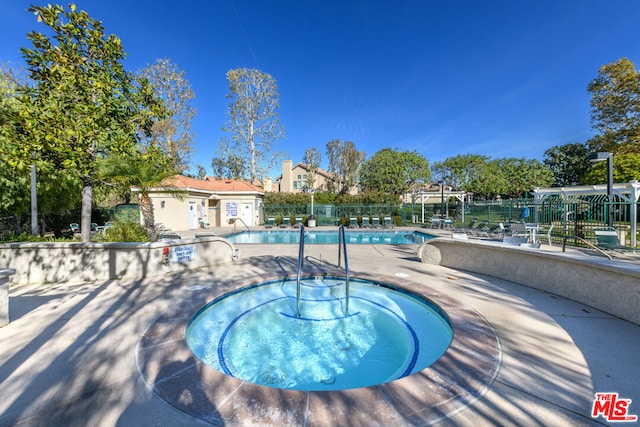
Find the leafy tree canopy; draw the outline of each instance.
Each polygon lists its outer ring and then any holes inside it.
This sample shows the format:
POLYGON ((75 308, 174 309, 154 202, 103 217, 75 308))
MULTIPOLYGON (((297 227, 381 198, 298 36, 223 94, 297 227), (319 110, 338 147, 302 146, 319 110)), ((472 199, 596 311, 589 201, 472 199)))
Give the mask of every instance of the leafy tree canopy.
MULTIPOLYGON (((633 180, 640 180, 640 155, 635 153, 625 153, 614 155, 613 162, 613 181, 620 183, 629 182, 633 180)), ((604 161, 593 164, 588 172, 583 175, 581 180, 581 184, 588 185, 602 184, 607 182, 608 169, 607 162, 604 161)))
POLYGON ((627 58, 622 58, 618 61, 604 65, 599 69, 598 76, 588 84, 588 91, 591 95, 591 122, 594 129, 598 133, 597 137, 589 141, 591 151, 607 151, 615 153, 634 152, 640 154, 640 74, 633 63, 627 58))
POLYGON ((554 186, 570 186, 580 182, 581 177, 592 167, 588 159, 589 151, 585 144, 576 142, 559 146, 554 146, 544 152, 544 164, 554 173, 554 186))
POLYGON ((106 35, 101 22, 91 18, 84 10, 79 12, 73 4, 67 9, 59 5, 33 6, 27 10, 34 13, 38 21, 47 26, 50 36, 34 31, 26 35, 32 43, 32 48, 21 48, 27 64, 30 82, 20 88, 21 115, 15 134, 20 144, 13 161, 18 168, 27 166, 32 153, 80 181, 82 186, 82 241, 89 241, 92 201, 99 159, 110 154, 124 154, 134 150, 139 132, 148 133, 155 119, 164 116, 163 104, 157 100, 147 80, 138 80, 123 68, 122 61, 125 56, 120 39, 113 35, 106 35))
POLYGON ((412 190, 417 184, 426 182, 430 179, 431 173, 428 162, 423 156, 414 151, 400 151, 389 148, 385 148, 377 152, 363 164, 360 173, 360 182, 361 188, 365 191, 374 191, 398 195, 404 194, 412 190))

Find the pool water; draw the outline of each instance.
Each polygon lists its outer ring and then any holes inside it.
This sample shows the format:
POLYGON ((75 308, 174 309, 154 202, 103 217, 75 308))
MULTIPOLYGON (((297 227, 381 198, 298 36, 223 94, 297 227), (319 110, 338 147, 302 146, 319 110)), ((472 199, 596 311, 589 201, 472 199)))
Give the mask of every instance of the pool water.
POLYGON ((311 391, 330 390, 341 390, 380 384, 410 375, 427 367, 442 355, 452 341, 452 329, 444 313, 430 302, 412 294, 358 279, 350 280, 349 312, 345 313, 345 291, 344 278, 311 277, 301 281, 301 315, 296 316, 296 280, 281 280, 263 283, 228 294, 211 302, 194 316, 187 329, 186 340, 193 353, 206 364, 223 373, 252 383, 279 388, 311 391))
MULTIPOLYGON (((345 230, 345 236, 347 244, 420 244, 427 240, 435 237, 426 233, 416 232, 388 231, 377 231, 345 230)), ((295 244, 299 243, 300 235, 300 230, 257 230, 259 231, 246 231, 235 233, 225 236, 225 238, 233 243, 289 244, 295 244)), ((305 228, 305 244, 338 244, 338 231, 309 231, 305 228)))

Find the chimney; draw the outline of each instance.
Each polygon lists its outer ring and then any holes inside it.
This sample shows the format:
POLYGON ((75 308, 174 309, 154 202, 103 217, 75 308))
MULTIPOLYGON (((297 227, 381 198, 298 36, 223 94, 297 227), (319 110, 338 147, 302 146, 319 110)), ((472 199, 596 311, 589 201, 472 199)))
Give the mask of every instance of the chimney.
POLYGON ((292 165, 292 160, 284 160, 282 163, 282 177, 280 191, 283 192, 293 192, 292 165))

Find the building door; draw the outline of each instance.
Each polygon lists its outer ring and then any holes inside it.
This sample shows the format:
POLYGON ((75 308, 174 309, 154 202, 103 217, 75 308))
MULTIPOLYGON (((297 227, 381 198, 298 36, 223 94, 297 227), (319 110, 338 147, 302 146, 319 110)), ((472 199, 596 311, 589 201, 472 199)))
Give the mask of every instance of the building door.
POLYGON ((195 202, 189 202, 188 222, 189 228, 190 229, 197 229, 198 227, 198 220, 197 203, 195 202))
POLYGON ((248 226, 253 226, 253 204, 249 203, 243 203, 242 205, 241 214, 241 218, 244 223, 248 226))

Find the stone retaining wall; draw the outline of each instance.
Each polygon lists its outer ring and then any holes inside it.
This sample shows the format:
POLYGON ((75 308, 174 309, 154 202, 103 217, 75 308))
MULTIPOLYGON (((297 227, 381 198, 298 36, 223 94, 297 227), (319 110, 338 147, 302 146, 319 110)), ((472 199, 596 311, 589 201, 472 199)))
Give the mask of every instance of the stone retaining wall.
POLYGON ((446 238, 437 238, 422 244, 418 251, 418 257, 425 262, 500 278, 556 294, 585 304, 636 324, 640 324, 640 267, 637 263, 611 261, 603 258, 589 257, 559 252, 552 252, 476 240, 458 240, 446 238))
POLYGON ((42 243, 16 243, 0 245, 0 266, 7 267, 16 270, 11 281, 18 284, 35 283, 55 283, 69 281, 91 281, 124 278, 139 278, 163 274, 167 272, 199 268, 233 261, 236 251, 232 243, 220 237, 204 237, 163 242, 143 243, 64 243, 60 242, 42 243))

